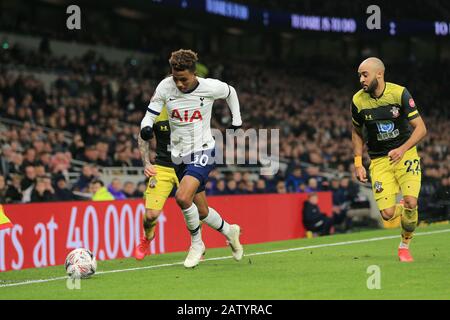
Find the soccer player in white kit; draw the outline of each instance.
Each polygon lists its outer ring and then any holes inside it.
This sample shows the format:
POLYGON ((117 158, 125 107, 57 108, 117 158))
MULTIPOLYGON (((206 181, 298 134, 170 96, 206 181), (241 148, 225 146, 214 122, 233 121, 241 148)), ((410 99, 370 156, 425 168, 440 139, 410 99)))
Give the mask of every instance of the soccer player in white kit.
MULTIPOLYGON (((212 136, 210 124, 213 102, 218 99, 226 99, 232 114, 232 128, 236 129, 242 125, 239 102, 235 89, 222 81, 197 77, 195 73, 197 59, 197 54, 190 50, 181 49, 172 53, 169 63, 171 67, 172 75, 166 78, 159 83, 151 100, 146 113, 141 123, 141 138, 146 141, 152 138, 152 127, 155 119, 160 113, 165 104, 168 112, 171 135, 171 155, 180 184, 175 196, 177 203, 182 210, 188 228, 191 234, 191 244, 188 255, 184 263, 184 267, 191 268, 197 266, 206 249, 201 237, 200 218, 208 225, 224 234, 232 250, 233 256, 236 261, 241 261, 243 254, 243 248, 239 240, 240 228, 237 224, 230 225, 212 208, 208 207, 205 194, 205 186, 210 171, 214 168, 215 142, 212 136)), ((154 175, 157 171, 151 166, 145 169, 147 174, 154 175)))

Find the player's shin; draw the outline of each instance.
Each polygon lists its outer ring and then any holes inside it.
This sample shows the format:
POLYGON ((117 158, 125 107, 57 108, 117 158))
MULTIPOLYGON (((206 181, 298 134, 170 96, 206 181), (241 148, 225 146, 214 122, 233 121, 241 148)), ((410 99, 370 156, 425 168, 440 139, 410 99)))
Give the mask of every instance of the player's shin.
POLYGON ((202 241, 201 236, 200 220, 199 217, 198 209, 195 204, 192 204, 189 208, 185 209, 182 209, 184 217, 187 227, 191 234, 191 239, 193 244, 195 243, 199 243, 202 241))
POLYGON ((220 215, 214 208, 208 207, 209 211, 207 216, 206 217, 202 219, 202 221, 212 228, 220 232, 228 238, 228 235, 230 230, 230 226, 220 215))
POLYGON ((155 231, 157 222, 157 219, 153 220, 150 219, 145 216, 144 217, 143 222, 144 232, 146 239, 151 240, 153 239, 155 235, 155 231))
POLYGON ((404 211, 401 218, 402 234, 401 232, 402 240, 400 246, 403 247, 408 247, 411 240, 413 236, 413 233, 417 225, 418 221, 418 210, 417 205, 416 207, 411 209, 409 208, 404 208, 404 211))

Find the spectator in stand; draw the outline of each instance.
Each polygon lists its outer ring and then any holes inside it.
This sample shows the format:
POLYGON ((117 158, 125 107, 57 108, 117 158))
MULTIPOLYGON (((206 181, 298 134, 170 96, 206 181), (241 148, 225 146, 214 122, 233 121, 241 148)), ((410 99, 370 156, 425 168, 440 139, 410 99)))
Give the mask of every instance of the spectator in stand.
POLYGON ((60 173, 65 174, 67 174, 70 168, 71 163, 70 162, 70 157, 71 157, 70 153, 57 152, 51 157, 50 164, 50 172, 54 174, 60 173))
POLYGON ((298 167, 295 167, 291 174, 288 175, 286 179, 286 188, 288 192, 299 192, 300 188, 300 185, 305 183, 305 178, 303 177, 301 167, 297 166, 298 167))
POLYGON ((98 152, 98 157, 97 161, 98 165, 105 167, 108 167, 113 166, 113 162, 110 156, 109 155, 109 146, 107 142, 103 141, 99 141, 96 145, 96 148, 98 152))
POLYGON ((21 153, 15 152, 12 156, 12 160, 9 164, 9 174, 22 174, 23 155, 21 153))
POLYGON ((343 198, 350 204, 355 201, 358 197, 359 191, 359 184, 355 182, 351 182, 349 178, 342 178, 340 183, 340 187, 343 191, 343 198))
POLYGON ((51 155, 49 152, 43 151, 40 153, 39 154, 39 158, 38 162, 39 164, 44 166, 46 172, 50 172, 51 162, 51 155))
POLYGON ((74 191, 87 192, 88 192, 90 182, 91 182, 95 177, 93 173, 93 166, 89 164, 83 165, 82 172, 77 182, 75 184, 73 188, 74 191))
POLYGON ((56 142, 53 146, 54 151, 56 152, 60 152, 64 153, 68 151, 69 151, 69 145, 66 141, 66 139, 64 133, 60 131, 61 132, 56 133, 56 142))
POLYGON ((276 187, 276 193, 281 194, 285 194, 287 193, 286 184, 285 186, 285 181, 281 180, 277 182, 276 187))
POLYGON ((435 198, 444 200, 448 202, 450 202, 450 176, 448 176, 441 179, 441 183, 439 187, 437 189, 435 198))
POLYGON ((70 144, 69 150, 71 153, 73 158, 77 160, 78 160, 82 159, 85 147, 85 143, 83 142, 82 137, 80 134, 76 134, 73 136, 73 140, 71 146, 70 144))
POLYGON ((24 168, 25 176, 21 182, 21 189, 24 190, 28 189, 29 188, 35 184, 36 180, 36 170, 34 166, 32 165, 28 165, 24 168))
POLYGON ((36 158, 36 150, 33 148, 28 148, 25 152, 22 167, 22 171, 24 171, 27 166, 34 166, 38 164, 38 162, 36 158))
POLYGON ((242 180, 243 176, 241 172, 237 171, 235 172, 233 172, 232 177, 233 180, 235 181, 237 186, 239 185, 239 184, 242 180))
POLYGON ((94 178, 99 179, 100 175, 101 175, 100 173, 100 169, 97 165, 93 164, 92 165, 92 176, 93 174, 94 178))
POLYGON ((305 192, 309 193, 314 192, 316 192, 320 190, 318 184, 317 179, 312 177, 308 179, 308 183, 304 191, 305 192))
POLYGON ((53 200, 55 200, 55 191, 53 187, 52 182, 51 175, 49 174, 44 174, 42 177, 43 180, 45 185, 45 190, 49 192, 53 200))
POLYGON ((252 180, 251 173, 249 172, 244 172, 242 175, 242 180, 247 186, 251 181, 252 183, 252 180))
POLYGON ((333 224, 333 219, 329 217, 320 211, 318 204, 318 198, 317 194, 313 192, 308 195, 308 199, 304 203, 302 220, 305 227, 308 231, 317 232, 321 235, 329 235, 331 231, 333 224))
POLYGON ((11 162, 13 161, 14 153, 11 146, 9 144, 5 144, 2 148, 2 152, 0 156, 0 173, 5 177, 9 175, 11 171, 11 162))
POLYGON ((255 191, 254 192, 258 194, 261 194, 268 193, 267 189, 266 188, 266 182, 263 178, 259 178, 256 183, 255 191))
POLYGON ((221 179, 216 182, 216 183, 214 191, 214 195, 223 195, 227 194, 226 185, 225 180, 221 179))
POLYGON ((99 163, 98 162, 99 153, 95 145, 89 145, 85 147, 83 154, 78 160, 80 160, 84 162, 95 164, 99 163))
POLYGON ((243 180, 241 180, 238 185, 237 194, 248 194, 247 185, 247 183, 243 180))
POLYGON ((7 189, 6 194, 6 202, 4 203, 18 203, 22 202, 23 195, 22 192, 21 186, 22 176, 21 176, 17 174, 11 174, 10 177, 11 177, 11 181, 7 189))
POLYGON ((93 194, 92 199, 94 201, 109 201, 114 200, 114 196, 110 193, 104 185, 103 181, 99 179, 94 179, 89 185, 89 189, 92 194, 93 194))
POLYGON ((132 163, 131 158, 132 156, 130 148, 124 146, 120 148, 119 149, 115 156, 115 160, 113 164, 113 166, 120 167, 131 167, 132 163))
POLYGON ((124 183, 123 192, 127 199, 128 198, 139 198, 139 195, 137 191, 136 186, 133 182, 129 181, 127 181, 124 183))
POLYGON ((220 175, 218 170, 216 169, 214 169, 210 172, 208 182, 211 182, 211 186, 212 190, 211 189, 212 194, 215 194, 216 186, 217 182, 220 178, 220 175))
POLYGON ((334 178, 331 180, 330 187, 330 191, 332 192, 333 204, 334 205, 339 206, 347 202, 347 191, 343 188, 341 186, 341 182, 338 178, 334 178))
POLYGON ((226 185, 226 194, 231 195, 233 195, 238 194, 237 183, 237 181, 232 179, 228 181, 226 185))
POLYGON ((31 202, 49 202, 54 200, 54 199, 51 193, 48 189, 45 181, 43 177, 38 177, 36 180, 36 184, 31 193, 31 202))
POLYGON ((246 190, 247 194, 255 194, 255 182, 253 181, 248 181, 248 183, 246 185, 246 190))
POLYGON ((67 186, 67 182, 64 176, 62 175, 58 175, 55 180, 55 192, 54 196, 56 201, 71 201, 75 199, 75 197, 73 193, 67 186))
POLYGON ((133 148, 132 156, 131 161, 131 165, 134 167, 141 167, 143 166, 142 159, 141 157, 139 148, 133 148))
POLYGON ((450 217, 450 176, 446 176, 448 177, 444 177, 441 181, 441 185, 437 188, 436 192, 433 197, 435 202, 435 203, 441 212, 440 214, 445 218, 443 219, 449 219, 450 217))
POLYGON ((143 198, 144 195, 147 187, 147 184, 144 180, 143 182, 139 182, 137 186, 136 194, 138 198, 143 198))
MULTIPOLYGON (((330 190, 332 193, 332 198, 334 222, 337 225, 341 224, 345 221, 345 225, 343 227, 343 231, 345 231, 349 228, 351 220, 347 218, 347 212, 350 208, 351 200, 348 196, 349 195, 346 189, 342 187, 342 179, 341 181, 335 178, 331 180, 330 190)), ((345 186, 348 182, 344 182, 343 185, 345 186)))
POLYGON ((4 176, 0 176, 0 204, 5 204, 7 199, 7 192, 8 188, 6 184, 5 178, 4 176))
POLYGON ((46 175, 46 170, 45 166, 40 163, 39 163, 34 167, 35 169, 35 173, 37 177, 46 175))
POLYGON ((86 132, 84 136, 83 135, 83 140, 87 146, 95 146, 96 142, 97 143, 100 133, 97 127, 95 127, 92 125, 88 125, 86 128, 86 132))
POLYGON ((127 198, 123 191, 122 190, 122 184, 119 178, 114 178, 111 183, 107 188, 110 193, 114 196, 114 199, 119 200, 125 199, 127 198))
POLYGON ((207 183, 205 185, 205 191, 207 196, 209 195, 213 195, 214 193, 214 187, 212 182, 211 181, 207 181, 207 183))

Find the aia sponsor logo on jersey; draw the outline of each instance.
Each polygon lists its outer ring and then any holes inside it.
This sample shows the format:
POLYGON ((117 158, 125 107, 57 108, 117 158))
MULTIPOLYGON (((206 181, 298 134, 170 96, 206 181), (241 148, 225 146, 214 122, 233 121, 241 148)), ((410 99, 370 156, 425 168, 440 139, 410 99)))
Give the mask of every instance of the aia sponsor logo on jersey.
POLYGON ((412 97, 411 99, 410 97, 409 101, 409 105, 412 109, 413 108, 415 107, 415 103, 412 97))
POLYGON ((192 122, 195 120, 203 120, 202 116, 199 110, 195 110, 190 114, 189 110, 185 110, 181 115, 180 112, 178 109, 174 109, 171 114, 171 118, 173 119, 177 119, 181 122, 192 122))

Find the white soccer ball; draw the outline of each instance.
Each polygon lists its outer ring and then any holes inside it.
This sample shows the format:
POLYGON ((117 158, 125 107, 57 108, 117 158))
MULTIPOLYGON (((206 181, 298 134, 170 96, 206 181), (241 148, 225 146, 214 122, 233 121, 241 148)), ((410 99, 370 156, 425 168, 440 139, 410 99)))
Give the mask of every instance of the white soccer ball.
POLYGON ((97 265, 96 258, 90 250, 82 248, 78 248, 70 252, 67 256, 65 262, 65 266, 66 272, 69 277, 76 279, 82 279, 87 278, 93 275, 96 271, 97 265))

